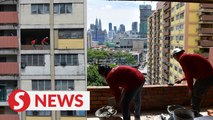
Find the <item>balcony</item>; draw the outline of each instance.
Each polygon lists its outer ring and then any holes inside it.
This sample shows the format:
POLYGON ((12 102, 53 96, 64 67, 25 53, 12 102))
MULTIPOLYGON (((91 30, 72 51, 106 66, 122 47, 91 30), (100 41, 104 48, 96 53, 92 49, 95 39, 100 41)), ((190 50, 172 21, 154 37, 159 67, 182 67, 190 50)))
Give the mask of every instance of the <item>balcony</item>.
POLYGON ((19 75, 19 67, 17 66, 19 66, 17 62, 1 62, 0 65, 0 75, 19 75))
POLYGON ((163 48, 163 51, 167 53, 169 52, 169 49, 167 48, 163 48))
POLYGON ((1 114, 0 116, 0 120, 20 120, 19 117, 19 115, 17 114, 1 114))
POLYGON ((164 7, 164 11, 168 10, 171 6, 171 3, 167 2, 163 5, 166 5, 164 7))
MULTIPOLYGON (((185 84, 182 84, 173 86, 163 85, 144 85, 141 96, 142 96, 142 107, 141 105, 143 115, 144 111, 166 111, 167 105, 173 105, 173 104, 185 106, 190 106, 190 98, 188 94, 188 89, 186 85, 185 84)), ((90 91, 90 111, 88 111, 89 114, 93 114, 94 116, 94 112, 98 109, 106 105, 108 105, 109 101, 109 98, 113 97, 110 90, 108 86, 91 86, 86 89, 89 91, 90 91)), ((205 107, 212 107, 213 100, 211 95, 213 94, 213 87, 211 87, 208 92, 204 97, 203 101, 202 102, 202 108, 205 107)), ((159 114, 162 112, 158 112, 159 114)))
POLYGON ((209 53, 207 52, 202 52, 204 53, 200 53, 200 55, 207 59, 209 58, 209 53))
POLYGON ((169 18, 170 16, 170 12, 169 12, 165 14, 164 14, 163 18, 164 20, 169 18))
POLYGON ((164 25, 164 27, 169 27, 170 26, 170 22, 165 22, 164 25))
POLYGON ((213 9, 213 4, 202 3, 200 4, 201 8, 206 9, 213 9))
POLYGON ((170 35, 170 31, 165 31, 164 30, 163 35, 165 35, 169 36, 170 35))
POLYGON ((0 20, 0 24, 18 24, 18 12, 0 12, 0 17, 1 15, 0 20))
POLYGON ((213 47, 213 40, 200 40, 199 43, 200 46, 205 47, 213 47))
POLYGON ((21 50, 50 50, 50 45, 43 45, 45 46, 39 45, 35 45, 35 49, 32 45, 21 45, 21 50))
POLYGON ((199 30, 199 34, 213 34, 213 28, 202 28, 199 30))
POLYGON ((211 15, 201 15, 200 18, 201 21, 204 21, 213 22, 213 16, 211 15))
POLYGON ((1 50, 3 48, 9 48, 18 49, 19 48, 18 41, 18 37, 16 36, 0 36, 0 46, 1 50))

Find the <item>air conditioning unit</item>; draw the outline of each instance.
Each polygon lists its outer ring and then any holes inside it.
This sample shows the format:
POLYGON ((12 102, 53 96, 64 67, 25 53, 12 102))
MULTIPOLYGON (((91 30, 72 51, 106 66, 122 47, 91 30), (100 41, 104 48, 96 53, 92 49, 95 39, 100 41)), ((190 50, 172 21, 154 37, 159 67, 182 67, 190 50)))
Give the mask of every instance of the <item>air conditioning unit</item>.
POLYGON ((21 63, 21 69, 25 69, 26 65, 25 63, 21 63))

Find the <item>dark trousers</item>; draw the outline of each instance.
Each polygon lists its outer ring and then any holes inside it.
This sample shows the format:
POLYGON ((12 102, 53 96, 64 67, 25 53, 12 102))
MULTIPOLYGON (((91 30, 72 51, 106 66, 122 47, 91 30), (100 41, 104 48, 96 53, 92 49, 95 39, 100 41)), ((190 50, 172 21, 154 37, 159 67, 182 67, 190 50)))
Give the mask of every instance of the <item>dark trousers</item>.
POLYGON ((139 118, 140 117, 141 105, 141 93, 144 83, 141 84, 141 85, 136 88, 134 89, 136 90, 128 91, 124 91, 123 98, 121 101, 121 108, 123 115, 123 120, 130 120, 130 110, 129 108, 131 100, 134 98, 135 106, 135 117, 139 118))
POLYGON ((207 91, 212 85, 213 87, 213 76, 203 79, 197 79, 193 87, 192 94, 191 102, 192 106, 192 108, 195 112, 195 117, 200 111, 200 107, 203 95, 208 92, 207 91))

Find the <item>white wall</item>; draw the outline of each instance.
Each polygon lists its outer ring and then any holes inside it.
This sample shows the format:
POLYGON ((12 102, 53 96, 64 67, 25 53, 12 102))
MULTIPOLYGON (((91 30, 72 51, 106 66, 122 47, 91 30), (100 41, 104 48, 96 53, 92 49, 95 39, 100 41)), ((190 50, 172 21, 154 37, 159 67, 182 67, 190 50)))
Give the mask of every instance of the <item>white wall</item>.
POLYGON ((75 91, 85 91, 86 89, 86 85, 87 87, 86 82, 85 80, 74 80, 75 89, 74 87, 75 91))
MULTIPOLYGON (((25 0, 24 1, 20 1, 20 19, 21 28, 27 28, 28 25, 32 25, 36 28, 50 28, 48 27, 49 23, 49 14, 31 14, 31 3, 49 3, 49 1, 48 0, 42 1, 44 0, 28 0, 30 1, 25 0)), ((71 0, 62 0, 54 3, 72 3, 72 13, 70 14, 55 14, 54 17, 54 25, 57 27, 61 25, 64 26, 62 25, 77 27, 82 27, 84 23, 84 6, 82 0, 81 1, 71 0)))
POLYGON ((26 75, 30 76, 28 75, 50 75, 50 55, 45 55, 44 57, 45 61, 45 65, 43 66, 27 66, 23 69, 21 69, 21 74, 22 76, 26 75))
POLYGON ((23 80, 21 79, 20 83, 21 81, 21 89, 28 91, 32 90, 32 84, 31 80, 23 80))
POLYGON ((81 75, 85 74, 85 67, 84 58, 84 54, 78 54, 79 65, 77 66, 56 66, 55 69, 55 75, 60 75, 58 76, 63 75, 81 75))

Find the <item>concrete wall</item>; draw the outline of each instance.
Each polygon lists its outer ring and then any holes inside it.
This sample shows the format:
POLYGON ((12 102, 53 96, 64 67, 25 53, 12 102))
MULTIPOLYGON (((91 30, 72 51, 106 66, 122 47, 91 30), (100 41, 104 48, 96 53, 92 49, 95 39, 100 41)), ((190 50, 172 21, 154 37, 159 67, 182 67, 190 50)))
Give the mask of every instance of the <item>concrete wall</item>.
MULTIPOLYGON (((153 86, 146 85, 148 86, 144 86, 142 93, 142 113, 144 109, 145 110, 166 110, 168 104, 169 105, 173 105, 173 104, 186 106, 190 106, 190 98, 188 95, 188 89, 186 85, 171 86, 163 85, 151 85, 153 86)), ((108 87, 88 87, 88 91, 90 91, 90 111, 87 111, 92 114, 95 112, 95 111, 103 106, 108 104, 108 98, 111 97, 112 97, 112 95, 108 87)), ((213 106, 213 87, 212 87, 205 96, 202 106, 213 106)))
MULTIPOLYGON (((39 0, 24 0, 20 1, 20 20, 21 28, 26 28, 26 26, 32 25, 36 27, 37 29, 40 25, 40 27, 47 28, 49 25, 49 14, 31 14, 31 4, 44 3, 49 3, 49 0, 43 0, 45 1, 39 0)), ((63 0, 59 0, 61 1, 56 1, 53 3, 72 3, 72 13, 70 14, 55 14, 54 17, 54 24, 55 26, 59 25, 63 25, 67 26, 69 25, 74 26, 78 25, 77 26, 81 25, 83 28, 84 18, 84 9, 83 0, 63 0)))
POLYGON ((78 58, 79 64, 78 66, 63 66, 65 67, 61 66, 56 66, 55 69, 55 73, 56 77, 58 74, 59 76, 62 75, 81 75, 85 74, 85 68, 84 70, 85 66, 84 59, 84 54, 78 54, 78 58))
POLYGON ((44 57, 45 61, 45 65, 43 66, 27 66, 23 69, 21 69, 21 74, 22 76, 29 75, 50 75, 50 55, 45 55, 44 57))
MULTIPOLYGON (((56 77, 58 75, 81 75, 85 74, 84 65, 85 65, 84 62, 84 54, 78 54, 78 58, 79 64, 78 66, 55 66, 55 73, 56 77)), ((20 77, 24 78, 24 76, 31 76, 39 75, 46 76, 50 75, 50 55, 45 55, 45 65, 43 66, 27 66, 23 69, 21 69, 21 72, 22 76, 20 77)), ((38 79, 39 76, 37 76, 38 79)))

